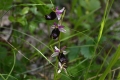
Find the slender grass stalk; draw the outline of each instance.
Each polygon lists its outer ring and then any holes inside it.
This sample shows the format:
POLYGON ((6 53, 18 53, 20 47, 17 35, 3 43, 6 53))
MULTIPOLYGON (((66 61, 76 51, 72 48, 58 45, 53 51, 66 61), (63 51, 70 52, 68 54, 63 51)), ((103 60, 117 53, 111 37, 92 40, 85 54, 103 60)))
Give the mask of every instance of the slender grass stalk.
MULTIPOLYGON (((98 76, 94 76, 93 77, 86 79, 89 80, 95 80, 97 78, 96 80, 99 80, 98 79, 97 77, 101 77, 102 75, 103 74, 98 74, 98 76)), ((120 67, 118 67, 114 69, 109 72, 109 73, 112 72, 113 72, 120 69, 120 67)), ((119 80, 118 78, 117 80, 119 80)), ((119 75, 118 74, 118 76, 119 76, 119 75)), ((109 79, 108 78, 108 80, 109 80, 109 79)))
POLYGON ((13 50, 14 56, 14 58, 13 65, 9 73, 6 78, 6 80, 7 80, 13 71, 13 70, 15 66, 16 59, 15 52, 13 50))
POLYGON ((56 67, 54 71, 54 80, 57 80, 58 76, 57 69, 58 71, 58 59, 56 57, 56 61, 55 65, 56 67))
MULTIPOLYGON (((112 48, 109 51, 107 55, 105 58, 101 66, 100 67, 99 71, 98 71, 96 76, 98 76, 99 73, 100 72, 105 62, 106 62, 107 57, 109 56, 109 54, 111 52, 112 48)), ((97 78, 97 77, 96 77, 97 78)), ((97 80, 97 79, 96 80, 97 80)))
POLYGON ((119 59, 120 55, 120 45, 119 45, 115 53, 110 62, 108 66, 102 75, 99 80, 105 80, 105 78, 107 75, 111 70, 111 69, 117 61, 119 59))
MULTIPOLYGON (((49 60, 48 60, 46 56, 44 56, 44 54, 34 46, 30 43, 24 40, 24 39, 20 39, 27 43, 37 51, 43 56, 47 61, 55 67, 57 67, 49 60)), ((18 38, 20 37, 14 36, 18 38)))
POLYGON ((61 20, 60 18, 59 24, 61 25, 66 12, 66 11, 65 9, 62 15, 61 16, 61 20))
POLYGON ((52 0, 50 0, 51 3, 54 9, 54 5, 52 1, 52 0))
POLYGON ((75 66, 70 69, 70 70, 74 69, 89 59, 84 59, 84 60, 80 62, 75 66))
POLYGON ((100 32, 99 30, 98 42, 97 40, 98 44, 100 40, 103 32, 103 30, 105 26, 106 20, 111 9, 112 5, 114 1, 114 0, 111 1, 111 4, 109 1, 111 0, 107 0, 107 2, 104 14, 103 19, 101 23, 100 32))
MULTIPOLYGON (((11 75, 8 76, 16 80, 18 80, 17 78, 11 75)), ((9 74, 2 74, 2 76, 5 76, 9 74)), ((7 79, 4 78, 3 80, 7 80, 7 79)), ((8 80, 10 80, 8 79, 8 80)))
POLYGON ((6 80, 1 73, 0 74, 1 78, 4 80, 6 80))
POLYGON ((107 2, 104 14, 103 19, 101 23, 100 31, 99 32, 98 39, 97 43, 99 43, 100 40, 102 35, 105 24, 107 16, 107 11, 109 3, 109 0, 107 0, 107 2))
POLYGON ((111 3, 109 8, 109 0, 107 0, 107 2, 104 14, 103 19, 101 23, 100 32, 99 30, 98 40, 95 47, 94 54, 91 61, 90 62, 90 63, 87 70, 85 74, 85 78, 84 76, 85 79, 83 80, 86 80, 88 72, 92 63, 93 62, 96 51, 100 40, 102 36, 103 30, 105 26, 106 20, 112 5, 114 0, 112 0, 112 1, 111 3))
POLYGON ((58 39, 59 44, 58 42, 58 47, 60 50, 60 42, 61 32, 58 39))
POLYGON ((36 6, 39 5, 37 6, 42 5, 47 5, 45 4, 18 4, 20 5, 15 5, 12 7, 21 6, 36 6))
POLYGON ((26 59, 29 61, 31 61, 24 55, 16 48, 9 42, 1 38, 3 41, 9 45, 20 54, 26 59))
POLYGON ((26 59, 29 61, 31 60, 24 55, 16 48, 10 43, 7 41, 6 42, 14 49, 26 59))
POLYGON ((28 44, 41 54, 47 61, 55 67, 55 66, 50 60, 49 61, 45 55, 44 57, 44 54, 34 46, 28 42, 27 41, 28 44))
MULTIPOLYGON (((80 34, 81 33, 83 33, 81 32, 79 32, 77 33, 72 35, 64 38, 60 40, 60 42, 63 41, 64 41, 71 38, 80 34)), ((58 43, 59 43, 59 41, 57 41, 52 44, 50 45, 54 45, 58 43)), ((85 31, 82 31, 84 32, 87 31, 86 29, 85 31)))
MULTIPOLYGON (((37 41, 42 44, 50 50, 52 51, 51 48, 41 41, 40 41, 34 37, 26 33, 19 31, 15 29, 12 29, 14 31, 18 32, 31 38, 37 41)), ((3 27, 6 29, 10 29, 10 28, 3 27)))

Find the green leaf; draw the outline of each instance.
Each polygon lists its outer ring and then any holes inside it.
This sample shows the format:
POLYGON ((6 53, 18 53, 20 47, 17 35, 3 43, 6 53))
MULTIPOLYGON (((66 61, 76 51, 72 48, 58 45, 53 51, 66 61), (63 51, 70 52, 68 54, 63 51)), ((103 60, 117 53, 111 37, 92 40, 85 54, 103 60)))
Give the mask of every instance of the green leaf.
POLYGON ((82 47, 81 50, 81 54, 84 55, 85 58, 90 58, 92 56, 90 54, 89 47, 82 47))
POLYGON ((90 6, 87 8, 91 11, 95 10, 99 8, 100 8, 100 4, 99 0, 90 0, 90 4, 89 2, 90 6))
POLYGON ((66 33, 61 33, 61 38, 65 38, 69 36, 70 36, 71 32, 68 24, 62 23, 63 26, 64 24, 64 28, 66 31, 66 33))
POLYGON ((48 5, 45 5, 51 9, 54 7, 52 4, 46 4, 48 5))
POLYGON ((29 7, 24 7, 21 12, 21 15, 24 15, 28 13, 29 11, 29 7))
POLYGON ((90 30, 91 27, 90 24, 86 23, 82 22, 84 23, 81 23, 81 26, 84 26, 84 28, 90 30))
POLYGON ((30 22, 29 29, 32 34, 35 30, 37 26, 38 25, 34 22, 30 22))
POLYGON ((7 53, 7 49, 4 47, 0 46, 0 59, 2 59, 2 60, 6 57, 7 53))
POLYGON ((79 48, 72 48, 69 50, 69 54, 68 52, 69 56, 68 54, 69 60, 72 60, 78 57, 79 52, 79 48))
POLYGON ((100 8, 100 4, 99 0, 80 0, 80 5, 86 9, 90 11, 96 10, 96 9, 100 8))
MULTIPOLYGON (((94 47, 92 46, 83 46, 85 47, 81 47, 81 54, 84 55, 85 58, 90 58, 88 59, 92 58, 92 57, 94 53, 94 47)), ((86 38, 86 45, 94 45, 93 40, 92 40, 88 38, 86 38)))
POLYGON ((37 9, 38 9, 38 11, 40 11, 43 15, 49 14, 52 11, 53 5, 52 4, 46 4, 40 0, 30 0, 33 3, 37 5, 37 9), (37 4, 38 4, 38 5, 37 4))
POLYGON ((16 22, 15 18, 13 16, 9 16, 9 20, 12 22, 16 22))
POLYGON ((21 23, 23 26, 27 25, 27 21, 24 15, 23 17, 19 17, 17 18, 17 22, 21 23))
POLYGON ((35 6, 31 8, 30 7, 30 11, 36 15, 37 13, 38 15, 37 7, 35 6))

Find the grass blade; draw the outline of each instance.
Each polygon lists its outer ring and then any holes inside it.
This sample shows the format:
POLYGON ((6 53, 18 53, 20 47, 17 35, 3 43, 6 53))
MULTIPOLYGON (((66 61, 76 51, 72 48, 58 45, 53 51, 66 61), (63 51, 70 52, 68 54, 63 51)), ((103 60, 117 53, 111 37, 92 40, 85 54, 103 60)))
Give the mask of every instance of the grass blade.
POLYGON ((120 45, 119 45, 116 51, 116 52, 110 62, 110 63, 103 74, 102 75, 99 80, 105 80, 105 78, 110 71, 111 69, 117 61, 119 59, 120 55, 120 45))

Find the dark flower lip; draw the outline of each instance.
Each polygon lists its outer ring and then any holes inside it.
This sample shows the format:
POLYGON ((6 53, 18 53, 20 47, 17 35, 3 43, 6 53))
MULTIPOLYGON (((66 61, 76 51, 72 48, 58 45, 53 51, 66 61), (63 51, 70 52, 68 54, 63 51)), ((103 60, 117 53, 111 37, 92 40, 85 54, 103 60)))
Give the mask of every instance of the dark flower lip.
POLYGON ((54 39, 57 39, 59 37, 60 33, 59 29, 58 28, 54 28, 56 29, 53 29, 51 34, 50 37, 54 39))
POLYGON ((68 60, 64 54, 63 53, 59 53, 58 58, 59 62, 62 64, 67 64, 68 60))
POLYGON ((64 52, 60 53, 59 52, 58 58, 60 70, 59 68, 58 73, 60 73, 63 68, 67 74, 66 67, 67 69, 67 66, 68 60, 64 54, 62 53, 64 52))
POLYGON ((48 20, 53 20, 57 17, 55 12, 53 10, 50 14, 46 15, 45 14, 45 19, 48 20))

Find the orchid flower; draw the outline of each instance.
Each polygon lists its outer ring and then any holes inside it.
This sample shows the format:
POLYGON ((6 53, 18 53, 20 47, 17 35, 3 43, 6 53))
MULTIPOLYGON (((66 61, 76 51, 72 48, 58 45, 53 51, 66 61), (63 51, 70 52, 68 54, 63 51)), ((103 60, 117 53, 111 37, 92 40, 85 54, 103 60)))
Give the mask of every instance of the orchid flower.
POLYGON ((63 68, 66 73, 67 73, 66 68, 68 67, 66 66, 68 61, 65 55, 67 54, 67 52, 62 50, 66 47, 63 47, 61 50, 59 49, 55 46, 55 52, 50 56, 53 57, 57 56, 58 58, 59 63, 58 61, 59 68, 58 72, 59 74, 62 70, 63 68))
POLYGON ((59 21, 61 17, 63 12, 65 9, 65 7, 64 7, 60 10, 59 11, 57 6, 56 9, 55 13, 56 11, 56 15, 59 21))
POLYGON ((54 28, 58 28, 60 32, 66 33, 66 30, 63 28, 65 27, 59 24, 53 23, 55 24, 51 27, 54 29, 54 28))
POLYGON ((68 54, 67 53, 67 52, 63 50, 67 47, 66 46, 62 47, 61 51, 60 49, 58 49, 55 45, 55 48, 54 46, 55 50, 53 54, 52 53, 51 57, 54 57, 59 55, 59 53, 63 52, 64 55, 68 54))
POLYGON ((57 17, 59 21, 61 18, 62 14, 65 9, 65 7, 64 7, 60 10, 59 11, 57 6, 56 9, 51 12, 50 14, 46 15, 45 14, 45 19, 48 20, 53 20, 57 17))
POLYGON ((51 38, 55 39, 59 37, 60 32, 66 33, 66 30, 63 28, 65 27, 59 24, 53 23, 55 24, 51 27, 53 28, 52 32, 50 36, 51 38))

